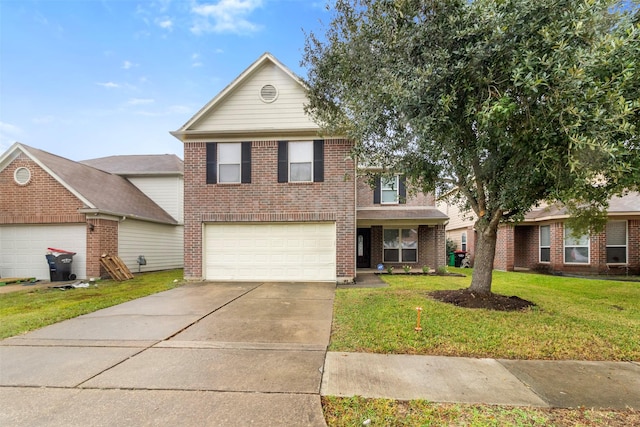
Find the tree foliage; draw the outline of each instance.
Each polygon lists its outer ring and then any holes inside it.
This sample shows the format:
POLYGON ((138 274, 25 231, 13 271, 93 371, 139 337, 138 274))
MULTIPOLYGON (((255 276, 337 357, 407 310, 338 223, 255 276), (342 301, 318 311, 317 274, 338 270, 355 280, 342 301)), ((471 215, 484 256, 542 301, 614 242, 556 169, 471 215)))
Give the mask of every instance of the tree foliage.
POLYGON ((492 268, 497 228, 501 223, 519 220, 540 201, 560 201, 570 208, 584 227, 601 225, 609 197, 637 187, 640 180, 640 140, 638 131, 640 112, 640 27, 637 1, 620 3, 603 0, 336 0, 332 20, 323 38, 309 33, 303 63, 308 69, 309 104, 306 109, 329 132, 346 135, 359 142, 356 154, 370 162, 407 174, 426 191, 448 192, 463 209, 475 212, 479 243, 490 255, 475 262, 485 272, 471 282, 480 290, 490 290, 491 277, 485 271, 492 268))

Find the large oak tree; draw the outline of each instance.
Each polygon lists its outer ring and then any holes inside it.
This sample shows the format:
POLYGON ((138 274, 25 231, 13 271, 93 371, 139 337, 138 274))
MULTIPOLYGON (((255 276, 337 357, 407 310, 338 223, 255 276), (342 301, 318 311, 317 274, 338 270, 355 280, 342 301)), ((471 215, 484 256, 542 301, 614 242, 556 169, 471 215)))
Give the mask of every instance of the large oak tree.
POLYGON ((449 194, 452 201, 476 216, 477 239, 475 266, 470 291, 490 294, 498 226, 503 223, 521 220, 526 212, 543 201, 564 203, 582 222, 576 221, 576 230, 602 225, 609 197, 637 187, 640 180, 640 141, 639 137, 640 97, 640 28, 637 2, 617 2, 598 0, 337 0, 331 9, 333 15, 325 34, 308 34, 303 63, 308 68, 309 112, 331 134, 343 134, 359 142, 356 153, 360 160, 406 174, 425 191, 449 194))

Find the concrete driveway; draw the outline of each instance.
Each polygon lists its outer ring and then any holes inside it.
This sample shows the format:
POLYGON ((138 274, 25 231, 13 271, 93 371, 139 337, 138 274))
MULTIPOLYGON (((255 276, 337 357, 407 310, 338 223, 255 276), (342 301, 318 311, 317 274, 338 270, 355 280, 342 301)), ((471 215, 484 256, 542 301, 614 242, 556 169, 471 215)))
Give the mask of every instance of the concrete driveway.
POLYGON ((225 426, 268 425, 325 426, 319 396, 326 349, 329 344, 335 283, 199 283, 188 285, 75 318, 20 336, 0 341, 0 425, 27 426, 109 426, 138 425, 225 426))

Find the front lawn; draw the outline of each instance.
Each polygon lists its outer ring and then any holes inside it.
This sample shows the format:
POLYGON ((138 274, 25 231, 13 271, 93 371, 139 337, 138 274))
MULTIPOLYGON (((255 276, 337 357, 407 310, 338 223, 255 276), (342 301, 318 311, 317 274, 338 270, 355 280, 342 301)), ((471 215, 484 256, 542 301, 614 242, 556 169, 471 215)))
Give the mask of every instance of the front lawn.
POLYGON ((334 397, 322 397, 322 403, 327 425, 331 427, 372 426, 446 426, 491 427, 513 426, 526 427, 541 427, 610 426, 623 427, 640 425, 640 412, 631 410, 620 411, 596 410, 585 408, 564 409, 496 406, 491 405, 447 404, 432 403, 423 400, 399 401, 384 399, 365 399, 361 397, 338 398, 334 397))
MULTIPOLYGON (((99 281, 96 286, 68 290, 64 291, 50 288, 30 289, 26 286, 24 290, 0 295, 0 339, 17 335, 84 314, 148 295, 170 289, 182 284, 183 270, 174 270, 137 274, 133 279, 121 282, 110 280, 99 281)), ((52 286, 58 285, 52 282, 52 286)))
POLYGON ((520 297, 536 304, 534 308, 517 312, 503 312, 478 309, 466 309, 433 300, 426 295, 433 290, 466 288, 471 282, 471 269, 450 269, 469 275, 465 277, 435 276, 383 275, 383 279, 390 284, 390 288, 360 289, 341 289, 336 292, 333 329, 330 350, 363 352, 502 358, 513 359, 602 360, 619 361, 640 360, 640 283, 563 277, 513 272, 494 272, 493 291, 503 295, 520 297), (415 332, 417 307, 421 307, 421 332, 415 332))

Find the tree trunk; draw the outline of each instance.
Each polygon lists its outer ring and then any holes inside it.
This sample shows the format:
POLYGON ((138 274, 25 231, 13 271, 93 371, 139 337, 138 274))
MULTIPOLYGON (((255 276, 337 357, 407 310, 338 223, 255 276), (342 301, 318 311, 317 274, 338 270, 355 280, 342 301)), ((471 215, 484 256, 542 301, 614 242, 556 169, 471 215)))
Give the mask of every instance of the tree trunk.
MULTIPOLYGON (((474 268, 471 284, 469 289, 475 293, 480 294, 487 294, 491 293, 493 265, 494 261, 497 237, 497 225, 485 225, 484 229, 478 231, 478 238, 475 251, 474 268)), ((476 223, 476 229, 480 228, 478 223, 476 223)))

